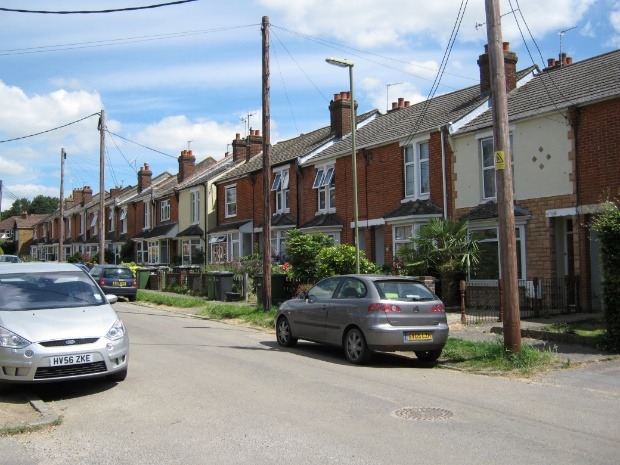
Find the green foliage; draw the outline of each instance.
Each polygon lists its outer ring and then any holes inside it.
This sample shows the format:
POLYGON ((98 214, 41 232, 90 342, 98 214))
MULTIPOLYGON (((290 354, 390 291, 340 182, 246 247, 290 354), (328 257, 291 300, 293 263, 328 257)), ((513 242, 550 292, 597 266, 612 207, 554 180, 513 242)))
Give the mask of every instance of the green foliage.
POLYGON ((19 216, 24 212, 28 212, 31 202, 26 198, 22 198, 14 201, 10 208, 2 212, 1 218, 4 219, 14 216, 19 216))
POLYGON ((55 198, 47 196, 41 195, 37 195, 32 201, 28 209, 28 213, 33 214, 47 214, 55 212, 59 207, 59 198, 55 198))
POLYGON ((312 283, 317 281, 319 277, 318 268, 317 257, 321 250, 333 245, 333 240, 324 234, 320 233, 307 234, 295 229, 288 232, 286 245, 288 262, 291 266, 290 273, 294 280, 304 283, 312 283))
MULTIPOLYGON (((115 256, 113 251, 106 249, 104 251, 104 263, 110 264, 114 264, 115 260, 115 256)), ((95 263, 99 263, 99 252, 98 252, 92 256, 90 260, 91 262, 95 263)))
POLYGON ((82 254, 78 252, 76 252, 76 253, 68 257, 67 258, 67 262, 70 263, 82 263, 82 254))
POLYGON ((442 287, 442 298, 447 306, 452 304, 453 296, 447 289, 453 289, 457 276, 465 273, 476 266, 480 261, 480 251, 477 238, 468 236, 467 227, 467 222, 447 219, 434 218, 419 228, 417 237, 411 238, 411 242, 400 249, 398 253, 398 257, 404 274, 413 275, 419 275, 426 274, 439 276, 442 287))
POLYGON ((609 202, 603 211, 594 218, 591 227, 597 233, 601 246, 601 261, 603 278, 602 287, 602 296, 608 341, 615 350, 620 350, 620 210, 617 203, 609 202))
POLYGON ((2 247, 0 244, 0 254, 4 254, 4 252, 2 247))
POLYGON ((121 262, 132 262, 134 259, 134 242, 130 240, 129 240, 121 247, 120 254, 120 258, 121 262))
POLYGON ((133 261, 128 261, 130 262, 121 262, 120 265, 128 267, 132 272, 135 278, 136 276, 137 278, 137 270, 141 267, 138 265, 133 261))
MULTIPOLYGON (((334 275, 356 273, 356 267, 355 262, 356 254, 356 250, 354 246, 346 244, 340 244, 342 245, 323 248, 319 253, 317 257, 317 280, 334 275)), ((360 256, 360 273, 377 273, 381 270, 375 265, 364 257, 360 256)))

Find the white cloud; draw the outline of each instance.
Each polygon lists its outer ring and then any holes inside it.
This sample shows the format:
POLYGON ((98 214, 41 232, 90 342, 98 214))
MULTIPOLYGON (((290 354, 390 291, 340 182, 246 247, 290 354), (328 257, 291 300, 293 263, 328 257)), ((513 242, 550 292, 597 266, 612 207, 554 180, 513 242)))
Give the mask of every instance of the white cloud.
POLYGON ((0 175, 9 175, 14 176, 23 174, 28 169, 24 165, 15 160, 10 160, 0 156, 0 175))

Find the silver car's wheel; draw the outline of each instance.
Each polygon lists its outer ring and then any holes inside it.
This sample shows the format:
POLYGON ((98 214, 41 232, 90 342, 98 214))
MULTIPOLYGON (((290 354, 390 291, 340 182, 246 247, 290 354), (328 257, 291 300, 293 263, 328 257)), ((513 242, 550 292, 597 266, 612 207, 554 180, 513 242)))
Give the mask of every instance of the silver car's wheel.
POLYGON ((298 339, 292 336, 291 328, 288 321, 286 317, 280 317, 277 322, 276 329, 277 341, 280 346, 287 347, 292 347, 297 343, 298 339))
POLYGON ((433 350, 429 351, 416 351, 415 353, 417 358, 422 362, 431 363, 429 362, 434 362, 441 356, 442 350, 433 350))
POLYGON ((363 333, 357 328, 352 328, 346 333, 344 346, 346 358, 350 363, 357 364, 362 364, 367 362, 370 358, 371 352, 366 343, 363 333))

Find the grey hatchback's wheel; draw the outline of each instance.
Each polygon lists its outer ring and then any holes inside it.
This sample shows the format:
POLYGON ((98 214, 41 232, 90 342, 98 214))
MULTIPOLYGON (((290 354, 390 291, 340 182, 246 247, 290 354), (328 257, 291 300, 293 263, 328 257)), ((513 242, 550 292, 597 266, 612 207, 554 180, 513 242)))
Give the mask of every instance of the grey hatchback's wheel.
POLYGON ((276 329, 277 341, 280 346, 287 347, 292 347, 297 343, 298 339, 292 336, 290 325, 286 317, 280 317, 277 322, 276 329))
POLYGON ((344 342, 345 355, 349 362, 355 364, 364 364, 371 358, 371 352, 367 345, 362 331, 357 328, 351 328, 346 334, 344 342))
POLYGON ((434 362, 441 356, 442 350, 433 350, 429 351, 416 351, 415 353, 417 358, 422 362, 434 362))

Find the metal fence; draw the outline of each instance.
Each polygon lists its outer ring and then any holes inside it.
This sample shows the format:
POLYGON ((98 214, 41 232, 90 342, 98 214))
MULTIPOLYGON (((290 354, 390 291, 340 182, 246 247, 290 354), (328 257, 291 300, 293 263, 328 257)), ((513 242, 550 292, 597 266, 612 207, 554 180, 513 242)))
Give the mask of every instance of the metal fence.
MULTIPOLYGON (((519 280, 518 290, 520 313, 520 318, 537 318, 580 311, 579 298, 579 277, 566 277, 564 278, 534 278, 530 280, 519 280)), ((502 321, 502 311, 500 297, 502 289, 500 280, 479 282, 469 281, 462 285, 461 306, 461 312, 465 313, 468 324, 477 324, 502 321)))

